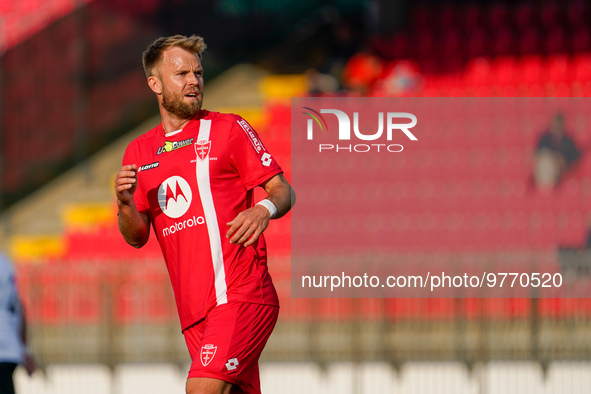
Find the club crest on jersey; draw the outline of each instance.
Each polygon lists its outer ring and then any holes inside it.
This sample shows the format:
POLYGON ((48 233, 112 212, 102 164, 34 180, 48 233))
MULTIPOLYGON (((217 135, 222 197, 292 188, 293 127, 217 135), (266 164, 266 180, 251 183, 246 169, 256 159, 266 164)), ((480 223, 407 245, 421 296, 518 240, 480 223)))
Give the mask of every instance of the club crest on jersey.
POLYGON ((209 344, 202 346, 200 356, 202 365, 207 366, 212 360, 215 355, 217 348, 217 347, 212 344, 209 344))
POLYGON ((208 156, 211 146, 211 141, 197 141, 194 145, 197 156, 201 161, 205 160, 208 156))

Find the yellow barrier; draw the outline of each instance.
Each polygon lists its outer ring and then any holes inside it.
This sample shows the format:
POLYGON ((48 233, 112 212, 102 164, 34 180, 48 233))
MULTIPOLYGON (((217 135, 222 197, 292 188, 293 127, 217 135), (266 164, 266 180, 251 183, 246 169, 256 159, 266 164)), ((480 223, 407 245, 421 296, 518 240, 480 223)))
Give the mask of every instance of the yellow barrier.
POLYGON ((51 258, 58 258, 64 255, 65 247, 61 236, 47 235, 17 235, 12 238, 10 244, 10 253, 13 260, 17 262, 37 262, 51 258))
POLYGON ((285 99, 283 100, 288 100, 292 97, 305 96, 308 90, 306 75, 300 74, 290 74, 288 75, 273 75, 265 77, 260 81, 260 91, 264 98, 271 101, 285 99))
POLYGON ((255 130, 259 130, 263 128, 266 124, 266 120, 263 113, 262 109, 259 107, 221 107, 216 109, 217 112, 227 113, 231 113, 239 115, 245 119, 255 130))
POLYGON ((101 224, 114 223, 116 219, 112 204, 104 203, 77 203, 66 206, 62 213, 62 219, 66 228, 85 228, 101 224))

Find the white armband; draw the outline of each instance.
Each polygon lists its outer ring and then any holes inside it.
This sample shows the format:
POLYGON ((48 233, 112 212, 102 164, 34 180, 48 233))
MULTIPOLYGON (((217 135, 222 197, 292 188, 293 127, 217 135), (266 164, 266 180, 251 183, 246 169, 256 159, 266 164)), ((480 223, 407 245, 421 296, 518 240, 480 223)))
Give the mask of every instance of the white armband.
POLYGON ((268 199, 264 199, 259 202, 255 205, 261 205, 263 206, 269 211, 270 215, 271 218, 275 217, 275 216, 277 213, 277 209, 275 205, 268 199))

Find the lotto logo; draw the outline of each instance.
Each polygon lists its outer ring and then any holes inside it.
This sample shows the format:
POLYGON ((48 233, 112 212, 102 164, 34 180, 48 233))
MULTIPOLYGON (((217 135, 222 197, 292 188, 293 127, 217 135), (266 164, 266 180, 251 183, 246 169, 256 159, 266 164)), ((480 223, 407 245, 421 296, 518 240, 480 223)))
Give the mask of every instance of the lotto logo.
POLYGON ((270 165, 272 161, 271 155, 269 153, 265 152, 262 156, 261 159, 262 164, 265 166, 270 166, 270 165))
POLYGON ((225 365, 226 367, 229 371, 237 369, 239 363, 237 359, 238 358, 233 358, 229 360, 228 361, 225 365))

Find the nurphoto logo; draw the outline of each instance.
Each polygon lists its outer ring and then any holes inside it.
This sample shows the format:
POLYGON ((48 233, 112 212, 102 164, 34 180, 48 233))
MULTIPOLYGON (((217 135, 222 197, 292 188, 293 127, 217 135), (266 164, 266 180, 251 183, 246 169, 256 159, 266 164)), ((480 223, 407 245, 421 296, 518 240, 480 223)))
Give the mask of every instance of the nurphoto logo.
MULTIPOLYGON (((303 114, 310 116, 307 120, 307 140, 314 140, 314 124, 316 123, 321 132, 329 131, 328 123, 322 114, 330 114, 335 115, 338 122, 338 141, 350 141, 353 139, 364 141, 376 141, 382 138, 385 129, 386 141, 392 141, 395 132, 402 132, 406 137, 412 141, 418 141, 417 137, 409 130, 417 125, 417 117, 413 114, 405 112, 377 112, 377 131, 360 131, 359 112, 353 112, 353 126, 349 116, 346 112, 336 109, 320 109, 319 112, 309 107, 301 107, 308 111, 303 114), (399 121, 406 118, 407 122, 401 122, 399 121)), ((369 144, 329 144, 323 143, 319 145, 319 152, 331 151, 338 152, 361 153, 375 151, 402 152, 403 146, 399 144, 373 143, 369 144)))

